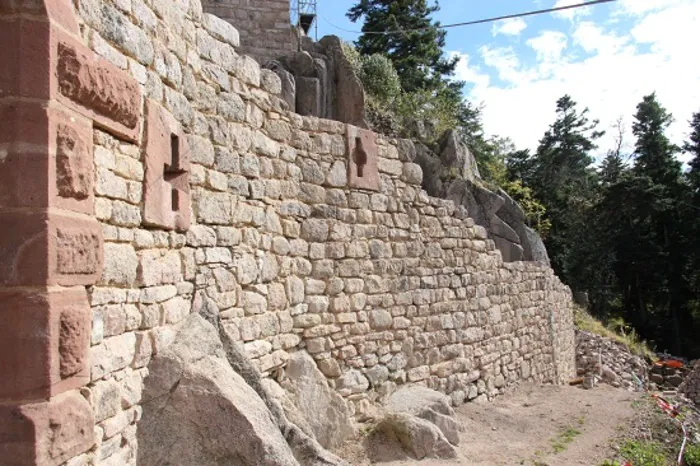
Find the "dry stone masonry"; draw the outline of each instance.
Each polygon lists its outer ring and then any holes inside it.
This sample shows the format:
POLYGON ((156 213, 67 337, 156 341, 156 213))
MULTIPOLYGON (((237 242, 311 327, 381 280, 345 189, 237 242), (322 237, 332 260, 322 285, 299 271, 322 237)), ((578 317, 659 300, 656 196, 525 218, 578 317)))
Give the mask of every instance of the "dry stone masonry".
MULTIPOLYGON (((326 409, 340 420, 365 416, 376 402, 392 395, 401 385, 417 384, 443 392, 455 403, 494 396, 518 381, 562 382, 574 375, 574 336, 571 294, 545 263, 506 262, 485 229, 452 201, 431 197, 421 188, 423 171, 402 142, 333 121, 291 113, 281 96, 283 85, 278 75, 240 52, 238 31, 226 21, 204 12, 200 0, 44 0, 29 2, 9 0, 0 5, 0 69, 0 134, 0 308, 4 318, 0 333, 0 457, 8 464, 125 465, 156 464, 160 439, 170 438, 184 402, 190 392, 202 396, 214 385, 242 431, 254 419, 272 417, 249 430, 261 433, 244 446, 216 439, 186 451, 193 465, 199 452, 240 459, 242 465, 263 452, 272 464, 343 464, 318 445, 333 447, 340 440, 324 436, 319 420, 308 415, 315 393, 327 400, 326 409), (200 325, 203 340, 215 328, 227 338, 206 343, 211 350, 198 354, 191 329, 200 325), (308 420, 305 429, 279 415, 285 397, 308 420), (296 374, 311 373, 316 364, 315 381, 330 390, 308 390, 296 374), (244 408, 234 400, 252 389, 262 399, 244 408), (253 365, 239 365, 231 357, 234 342, 253 365), (162 394, 173 394, 172 405, 160 406, 162 394), (271 402, 265 393, 278 389, 280 401, 271 402), (211 323, 192 320, 195 313, 211 323), (170 378, 184 373, 181 384, 170 378)), ((192 415, 222 435, 232 435, 202 411, 192 415)), ((180 436, 195 441, 200 432, 183 429, 180 436)), ((202 404, 208 410, 217 400, 214 394, 202 404)))

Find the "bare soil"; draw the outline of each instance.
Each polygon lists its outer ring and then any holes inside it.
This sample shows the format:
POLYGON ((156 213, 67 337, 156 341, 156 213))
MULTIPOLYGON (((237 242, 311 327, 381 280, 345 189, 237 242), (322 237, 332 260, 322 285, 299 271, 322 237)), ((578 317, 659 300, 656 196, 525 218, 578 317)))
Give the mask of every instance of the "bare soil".
POLYGON ((544 466, 576 465, 587 466, 596 465, 615 454, 611 441, 625 432, 635 414, 632 404, 643 396, 607 386, 600 386, 592 390, 585 390, 580 387, 523 385, 492 402, 468 403, 458 409, 456 417, 464 429, 458 449, 459 456, 456 460, 427 459, 420 461, 409 459, 397 445, 391 445, 367 435, 337 452, 354 466, 364 466, 373 464, 437 466, 458 465, 482 466, 515 465, 544 466))

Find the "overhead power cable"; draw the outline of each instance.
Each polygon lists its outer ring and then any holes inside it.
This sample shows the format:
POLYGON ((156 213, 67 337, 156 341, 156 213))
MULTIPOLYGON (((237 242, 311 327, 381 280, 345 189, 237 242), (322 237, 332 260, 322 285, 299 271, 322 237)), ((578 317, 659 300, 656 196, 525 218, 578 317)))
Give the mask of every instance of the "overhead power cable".
MULTIPOLYGON (((443 25, 439 25, 439 29, 446 29, 487 23, 505 20, 568 10, 592 6, 607 3, 614 2, 618 0, 592 0, 586 2, 564 6, 537 10, 483 19, 443 25)), ((327 20, 323 18, 330 26, 345 32, 361 35, 361 34, 376 35, 388 35, 403 34, 413 32, 421 32, 433 28, 429 27, 402 30, 404 29, 384 31, 357 31, 345 29, 337 26, 331 23, 327 20)))

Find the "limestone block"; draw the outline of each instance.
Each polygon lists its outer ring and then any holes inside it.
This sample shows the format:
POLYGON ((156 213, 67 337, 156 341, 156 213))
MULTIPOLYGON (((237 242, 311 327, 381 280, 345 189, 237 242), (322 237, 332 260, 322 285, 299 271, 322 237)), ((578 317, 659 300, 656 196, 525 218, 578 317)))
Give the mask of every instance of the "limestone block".
POLYGON ((203 13, 202 22, 206 30, 215 38, 224 42, 225 42, 234 47, 238 47, 240 44, 239 33, 233 25, 226 21, 214 15, 207 13, 203 13))

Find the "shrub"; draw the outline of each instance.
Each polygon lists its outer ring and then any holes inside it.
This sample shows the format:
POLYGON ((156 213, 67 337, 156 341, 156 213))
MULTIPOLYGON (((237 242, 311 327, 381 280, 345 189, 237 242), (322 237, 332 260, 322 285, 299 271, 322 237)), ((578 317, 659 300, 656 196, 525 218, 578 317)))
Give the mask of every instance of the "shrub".
POLYGON ((380 103, 390 105, 402 94, 401 85, 399 77, 391 61, 385 56, 378 54, 361 57, 361 65, 360 76, 366 91, 380 103))

